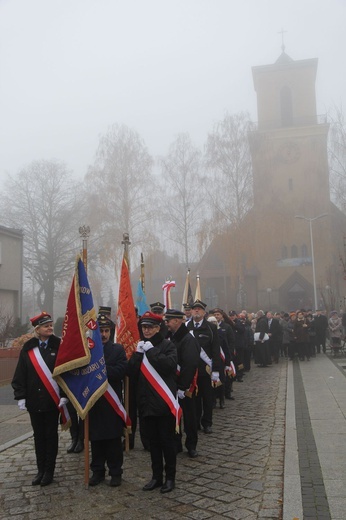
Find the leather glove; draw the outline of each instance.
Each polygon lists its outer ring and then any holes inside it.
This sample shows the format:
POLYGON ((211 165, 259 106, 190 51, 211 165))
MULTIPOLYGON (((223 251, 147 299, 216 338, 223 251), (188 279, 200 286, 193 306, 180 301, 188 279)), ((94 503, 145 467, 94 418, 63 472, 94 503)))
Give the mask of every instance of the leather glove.
POLYGON ((177 395, 178 393, 178 398, 180 399, 184 399, 185 397, 185 392, 183 390, 179 389, 178 388, 177 395))
POLYGON ((25 409, 26 411, 26 399, 22 399, 18 400, 18 405, 19 409, 24 411, 25 409))
POLYGON ((59 402, 58 406, 59 408, 64 406, 65 405, 69 402, 67 398, 62 397, 59 402))
POLYGON ((212 372, 211 377, 212 382, 216 382, 220 379, 219 374, 219 372, 212 372))
POLYGON ((145 341, 147 342, 144 342, 143 348, 144 352, 146 352, 152 348, 154 347, 150 341, 145 341))
POLYGON ((136 348, 136 352, 143 353, 144 353, 143 346, 145 342, 142 340, 140 341, 139 341, 136 348))

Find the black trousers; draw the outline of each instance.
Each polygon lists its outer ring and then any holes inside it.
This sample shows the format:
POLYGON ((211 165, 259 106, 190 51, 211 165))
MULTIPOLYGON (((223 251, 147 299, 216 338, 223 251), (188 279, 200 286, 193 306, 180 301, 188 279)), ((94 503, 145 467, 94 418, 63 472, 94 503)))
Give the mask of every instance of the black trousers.
POLYGON ((152 478, 158 480, 162 480, 164 470, 165 472, 166 480, 175 480, 176 470, 175 430, 175 419, 172 414, 165 416, 151 416, 140 419, 144 424, 145 430, 149 440, 152 468, 152 478))
POLYGON ((230 398, 231 398, 232 387, 233 383, 233 378, 226 376, 225 381, 225 397, 229 399, 230 398))
POLYGON ((56 409, 48 412, 30 412, 30 419, 34 434, 34 441, 37 465, 38 471, 46 472, 54 474, 56 459, 58 451, 58 421, 60 412, 56 409))
POLYGON ((70 434, 73 441, 77 441, 78 440, 83 441, 84 439, 84 420, 80 419, 76 411, 71 402, 68 402, 67 405, 71 420, 70 434))
POLYGON ((262 342, 261 341, 257 341, 255 345, 255 362, 257 365, 261 365, 266 366, 271 363, 271 359, 269 345, 269 340, 262 342))
POLYGON ((92 460, 90 466, 93 473, 104 475, 105 473, 105 465, 107 464, 110 476, 117 476, 122 475, 123 455, 123 446, 121 437, 115 437, 117 438, 91 441, 91 448, 92 460))
MULTIPOLYGON (((195 394, 193 394, 191 398, 186 396, 184 399, 179 399, 179 403, 182 409, 183 413, 183 419, 184 431, 186 435, 185 446, 187 450, 196 449, 198 439, 198 435, 196 415, 195 394)), ((179 436, 181 441, 182 433, 180 430, 179 436)))
POLYGON ((322 348, 323 352, 326 352, 326 334, 316 334, 316 336, 315 340, 317 349, 317 353, 320 353, 320 348, 322 344, 322 348))
POLYGON ((210 376, 208 375, 199 376, 197 381, 198 387, 198 393, 196 397, 196 416, 197 426, 202 425, 203 428, 212 426, 213 399, 214 394, 210 376))

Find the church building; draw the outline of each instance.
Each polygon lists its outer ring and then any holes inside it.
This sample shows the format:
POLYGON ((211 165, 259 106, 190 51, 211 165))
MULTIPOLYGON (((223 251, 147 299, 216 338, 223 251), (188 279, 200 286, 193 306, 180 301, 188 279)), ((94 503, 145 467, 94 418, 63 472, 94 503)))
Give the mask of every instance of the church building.
POLYGON ((330 200, 329 175, 327 145, 329 126, 325 118, 317 115, 315 85, 318 59, 293 60, 283 51, 274 64, 253 67, 252 72, 257 101, 258 120, 257 127, 249 136, 253 170, 253 184, 254 204, 240 226, 215 239, 200 262, 199 269, 203 297, 209 307, 220 306, 225 310, 245 308, 252 311, 260 309, 291 310, 302 308, 328 307, 331 293, 340 306, 344 293, 343 269, 339 257, 344 255, 343 239, 346 232, 346 217, 330 200))

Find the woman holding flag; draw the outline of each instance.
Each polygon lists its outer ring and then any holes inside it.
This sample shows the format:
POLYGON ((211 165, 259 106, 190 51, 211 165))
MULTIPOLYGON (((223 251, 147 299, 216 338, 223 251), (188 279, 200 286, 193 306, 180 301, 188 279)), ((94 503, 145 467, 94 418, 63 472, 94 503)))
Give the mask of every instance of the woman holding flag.
POLYGON ((175 438, 176 425, 179 424, 181 413, 176 396, 177 392, 176 378, 177 362, 177 354, 176 347, 170 340, 164 339, 160 330, 162 316, 146 311, 139 320, 139 326, 141 330, 141 336, 145 339, 138 342, 136 351, 129 360, 128 371, 137 381, 137 400, 140 418, 143 422, 149 440, 152 468, 152 479, 143 487, 143 491, 151 491, 159 486, 162 494, 172 491, 175 485, 176 463, 175 438), (164 469, 163 458, 165 463, 165 481, 163 481, 163 473, 164 469))

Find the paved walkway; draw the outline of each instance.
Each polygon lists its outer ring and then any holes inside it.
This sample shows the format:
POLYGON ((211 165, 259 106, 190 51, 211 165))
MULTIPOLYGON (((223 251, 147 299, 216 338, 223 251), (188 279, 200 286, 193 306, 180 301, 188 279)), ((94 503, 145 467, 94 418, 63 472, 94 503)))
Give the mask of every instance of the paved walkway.
POLYGON ((198 447, 199 457, 191 460, 185 453, 179 454, 176 487, 172 493, 161 495, 159 491, 143 492, 141 488, 151 478, 150 458, 138 441, 134 450, 125 454, 123 482, 120 488, 110 488, 107 480, 95 488, 85 489, 83 482, 84 454, 66 454, 66 447, 69 442, 69 433, 61 433, 60 446, 54 483, 45 488, 31 486, 31 480, 36 471, 33 444, 26 412, 20 413, 15 406, 6 404, 8 387, 0 388, 0 520, 18 519, 23 520, 45 519, 56 520, 71 514, 75 520, 121 519, 218 519, 222 518, 252 520, 259 519, 288 520, 308 518, 316 520, 340 520, 345 518, 346 502, 346 420, 346 381, 343 364, 346 369, 346 359, 334 361, 322 354, 308 362, 289 363, 281 359, 279 364, 266 368, 253 367, 242 383, 234 383, 234 401, 226 401, 226 410, 215 409, 213 435, 201 434, 198 447), (21 439, 12 445, 11 440, 17 437, 21 439))

